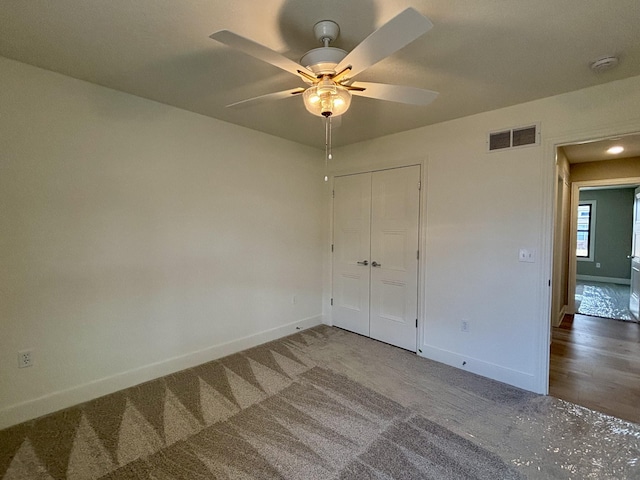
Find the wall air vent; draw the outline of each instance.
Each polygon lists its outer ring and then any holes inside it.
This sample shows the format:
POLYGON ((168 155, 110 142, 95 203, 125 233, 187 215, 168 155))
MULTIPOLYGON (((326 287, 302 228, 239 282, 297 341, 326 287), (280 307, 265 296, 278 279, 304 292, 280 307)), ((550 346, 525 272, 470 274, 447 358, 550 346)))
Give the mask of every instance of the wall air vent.
POLYGON ((511 146, 511 131, 509 130, 507 131, 497 132, 489 134, 489 149, 490 151, 508 148, 512 147, 511 146))
POLYGON ((512 129, 498 131, 489 133, 487 143, 488 152, 527 146, 540 145, 540 139, 539 124, 535 124, 529 126, 512 128, 512 129))

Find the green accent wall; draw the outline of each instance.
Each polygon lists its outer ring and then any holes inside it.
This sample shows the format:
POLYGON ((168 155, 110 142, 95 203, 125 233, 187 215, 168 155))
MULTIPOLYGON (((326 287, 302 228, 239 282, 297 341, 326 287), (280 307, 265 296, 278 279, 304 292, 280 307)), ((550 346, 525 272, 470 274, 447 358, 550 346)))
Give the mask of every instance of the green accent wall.
POLYGON ((630 279, 630 261, 626 258, 631 252, 633 214, 634 188, 624 188, 620 189, 581 190, 579 200, 596 200, 596 207, 594 261, 577 261, 577 274, 604 277, 630 279), (600 263, 600 268, 596 268, 596 263, 600 263))

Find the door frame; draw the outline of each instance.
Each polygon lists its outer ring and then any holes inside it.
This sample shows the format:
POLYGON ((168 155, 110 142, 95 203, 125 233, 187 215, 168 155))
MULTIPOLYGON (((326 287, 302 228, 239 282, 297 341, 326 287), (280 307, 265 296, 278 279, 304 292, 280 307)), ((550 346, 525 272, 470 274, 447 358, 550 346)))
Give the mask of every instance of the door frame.
POLYGON ((372 164, 360 167, 354 166, 332 170, 329 175, 328 188, 327 187, 328 209, 327 217, 329 224, 326 254, 327 258, 324 283, 326 295, 323 296, 323 323, 333 327, 332 308, 330 303, 333 293, 333 261, 331 247, 334 234, 334 209, 333 194, 335 177, 387 170, 413 166, 420 166, 420 177, 421 187, 419 191, 419 206, 418 245, 419 245, 417 310, 418 320, 416 355, 423 356, 421 349, 424 324, 425 300, 424 287, 426 283, 426 271, 424 267, 426 263, 426 203, 428 156, 417 158, 392 160, 388 162, 372 164))
MULTIPOLYGON (((640 133, 640 118, 634 121, 615 124, 601 125, 596 128, 585 128, 567 132, 544 140, 542 168, 543 185, 541 202, 543 209, 541 231, 541 268, 542 278, 546 280, 541 283, 539 290, 540 308, 541 315, 537 334, 535 341, 539 348, 537 353, 536 386, 535 392, 549 395, 550 349, 552 320, 553 260, 556 213, 557 159, 557 148, 571 144, 608 139, 612 137, 640 133)), ((575 296, 575 276, 574 289, 567 294, 575 296)))

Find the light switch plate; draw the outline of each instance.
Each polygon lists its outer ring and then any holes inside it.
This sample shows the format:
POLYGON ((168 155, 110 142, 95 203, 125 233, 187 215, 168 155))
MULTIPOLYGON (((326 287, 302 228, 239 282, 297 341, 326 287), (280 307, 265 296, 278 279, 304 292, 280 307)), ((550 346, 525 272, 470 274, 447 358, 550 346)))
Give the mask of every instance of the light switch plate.
POLYGON ((523 248, 522 247, 519 251, 519 260, 520 262, 531 263, 535 263, 535 250, 523 248))

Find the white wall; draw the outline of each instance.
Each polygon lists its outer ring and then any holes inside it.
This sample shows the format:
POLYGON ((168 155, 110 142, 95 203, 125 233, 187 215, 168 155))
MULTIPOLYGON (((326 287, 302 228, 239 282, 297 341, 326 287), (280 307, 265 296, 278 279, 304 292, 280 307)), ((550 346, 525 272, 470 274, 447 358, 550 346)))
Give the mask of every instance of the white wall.
POLYGON ((551 263, 553 195, 555 183, 555 145, 609 134, 640 131, 640 76, 617 82, 422 128, 338 149, 334 152, 333 173, 337 174, 411 163, 421 159, 426 161, 426 209, 421 264, 424 280, 419 348, 424 356, 541 393, 546 392, 549 332, 551 263), (486 154, 486 133, 508 127, 527 125, 541 121, 542 145, 486 154), (520 263, 517 258, 520 247, 536 251, 537 263, 520 263), (460 324, 463 319, 470 321, 470 333, 461 333, 460 324))
POLYGON ((0 58, 0 403, 0 427, 36 416, 235 351, 321 321, 323 235, 326 230, 322 152, 260 133, 0 58), (31 347, 36 365, 26 369, 17 369, 17 351, 31 347))
MULTIPOLYGON (((201 116, 0 58, 0 364, 0 427, 162 375, 320 322, 323 277, 325 300, 330 297, 327 245, 328 193, 322 180, 322 152, 201 116), (17 350, 33 348, 35 366, 17 370, 17 350)), ((425 284, 421 293, 420 346, 423 355, 472 371, 536 391, 545 391, 550 299, 547 283, 550 277, 555 144, 640 130, 640 77, 626 80, 402 133, 335 150, 334 173, 424 162, 426 168, 421 266, 425 284), (485 153, 486 132, 541 121, 543 145, 491 154, 485 153), (536 250, 538 261, 533 264, 518 263, 517 250, 522 247, 536 250), (460 333, 460 320, 470 321, 470 333, 460 333)))

